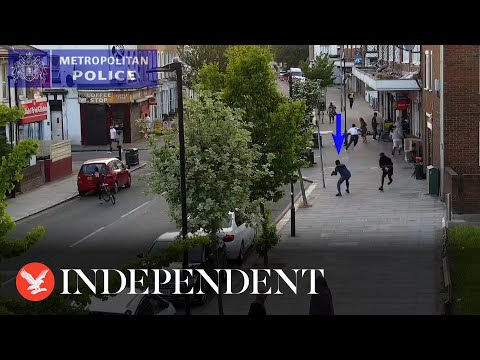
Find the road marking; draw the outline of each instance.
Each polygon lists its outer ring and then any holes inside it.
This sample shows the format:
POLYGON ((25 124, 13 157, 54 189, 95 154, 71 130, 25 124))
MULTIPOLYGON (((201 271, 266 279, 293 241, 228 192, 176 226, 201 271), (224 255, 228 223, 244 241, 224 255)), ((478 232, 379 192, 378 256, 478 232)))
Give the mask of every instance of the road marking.
POLYGON ((148 201, 132 210, 125 214, 120 217, 123 218, 129 215, 146 205, 152 201, 151 199, 150 201, 148 201))
POLYGON ((86 236, 73 244, 69 246, 70 248, 75 246, 79 244, 85 240, 91 237, 97 233, 106 228, 104 227, 102 227, 97 230, 86 236))
POLYGON ((0 287, 2 287, 9 283, 15 279, 16 279, 16 276, 13 277, 6 281, 2 283, 1 283, 0 287))
POLYGON ((158 199, 160 197, 155 197, 155 198, 141 205, 127 213, 123 215, 119 218, 113 222, 107 225, 102 227, 88 235, 80 240, 69 246, 69 247, 73 247, 77 245, 87 239, 106 228, 111 226, 122 220, 125 217, 142 207, 158 199))

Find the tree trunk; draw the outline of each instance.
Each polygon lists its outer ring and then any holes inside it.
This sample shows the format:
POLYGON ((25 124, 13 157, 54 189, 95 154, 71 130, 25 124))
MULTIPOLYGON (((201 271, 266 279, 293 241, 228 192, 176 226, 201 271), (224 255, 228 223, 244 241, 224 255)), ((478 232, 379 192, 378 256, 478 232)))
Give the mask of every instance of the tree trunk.
MULTIPOLYGON (((220 274, 218 277, 218 286, 219 290, 217 298, 218 300, 218 305, 219 315, 224 315, 223 306, 223 301, 221 288, 222 286, 222 279, 221 281, 222 276, 220 274)), ((217 260, 217 266, 219 262, 219 253, 218 248, 216 252, 217 260)))
MULTIPOLYGON (((223 306, 223 301, 221 288, 222 286, 222 282, 221 278, 222 278, 221 272, 218 277, 217 283, 218 287, 219 290, 217 295, 218 307, 219 315, 224 315, 223 306)), ((219 240, 215 237, 218 231, 215 231, 214 233, 215 238, 213 239, 212 244, 216 249, 215 254, 216 252, 216 260, 217 268, 224 263, 220 264, 218 241, 219 240)))
POLYGON ((303 201, 303 207, 307 207, 309 206, 306 195, 305 190, 305 188, 301 171, 300 167, 298 170, 298 172, 299 178, 301 190, 303 201))
POLYGON ((267 250, 264 254, 263 261, 264 259, 264 267, 267 268, 268 268, 268 254, 267 250))

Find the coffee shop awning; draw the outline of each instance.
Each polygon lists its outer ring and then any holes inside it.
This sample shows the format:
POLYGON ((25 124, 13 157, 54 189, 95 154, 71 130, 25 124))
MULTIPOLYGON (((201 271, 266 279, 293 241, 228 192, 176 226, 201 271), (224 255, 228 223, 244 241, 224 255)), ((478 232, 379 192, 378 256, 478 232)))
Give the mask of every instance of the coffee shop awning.
POLYGON ((374 76, 370 71, 362 68, 353 68, 352 74, 368 86, 374 90, 379 91, 420 91, 421 89, 417 80, 412 77, 416 74, 412 73, 409 73, 400 77, 395 77, 387 78, 378 76, 374 76))
POLYGON ((149 99, 154 97, 154 95, 147 95, 147 96, 137 99, 134 100, 135 103, 139 103, 149 100, 149 99))

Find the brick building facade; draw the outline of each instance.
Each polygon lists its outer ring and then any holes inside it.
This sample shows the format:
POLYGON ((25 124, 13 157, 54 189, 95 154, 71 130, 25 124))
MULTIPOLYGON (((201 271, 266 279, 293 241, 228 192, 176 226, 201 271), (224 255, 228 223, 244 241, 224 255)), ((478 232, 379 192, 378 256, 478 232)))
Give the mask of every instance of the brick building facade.
POLYGON ((423 91, 423 108, 425 116, 425 159, 428 164, 440 169, 440 195, 443 199, 449 192, 452 197, 452 208, 455 213, 480 213, 480 161, 479 157, 480 147, 480 119, 478 115, 480 111, 480 47, 472 45, 426 45, 422 47, 423 65, 422 77, 423 91))

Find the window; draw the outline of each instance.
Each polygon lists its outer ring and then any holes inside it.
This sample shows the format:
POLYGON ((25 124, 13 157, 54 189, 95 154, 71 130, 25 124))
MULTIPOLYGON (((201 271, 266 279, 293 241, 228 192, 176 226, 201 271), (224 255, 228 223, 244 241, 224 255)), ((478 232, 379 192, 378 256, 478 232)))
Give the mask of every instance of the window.
POLYGON ((19 140, 33 139, 38 140, 42 140, 43 138, 42 123, 40 122, 33 122, 35 123, 30 123, 18 126, 19 134, 19 140))
POLYGON ((430 72, 429 87, 430 91, 432 91, 434 86, 433 69, 433 54, 431 49, 430 52, 430 72))
POLYGON ((410 62, 410 51, 408 51, 404 49, 403 52, 402 63, 407 64, 411 63, 410 62))
POLYGON ((415 46, 412 52, 412 64, 416 65, 420 65, 421 55, 420 50, 421 52, 420 45, 415 45, 415 46))
POLYGON ((0 76, 1 86, 0 91, 1 99, 8 99, 8 65, 6 64, 0 64, 0 76))
POLYGON ((430 90, 431 76, 430 72, 431 70, 430 52, 428 50, 426 51, 425 52, 425 73, 424 78, 425 86, 425 90, 430 90))
POLYGON ((99 164, 87 164, 83 165, 80 171, 80 173, 85 174, 94 174, 96 166, 97 167, 98 167, 100 173, 104 174, 105 175, 108 173, 107 168, 105 164, 97 163, 99 164))
POLYGON ((395 46, 394 44, 395 57, 394 55, 394 62, 398 64, 402 62, 401 61, 402 50, 399 46, 395 46))
POLYGON ((237 226, 241 226, 245 221, 245 220, 242 215, 237 212, 235 212, 235 221, 237 225, 237 226))

